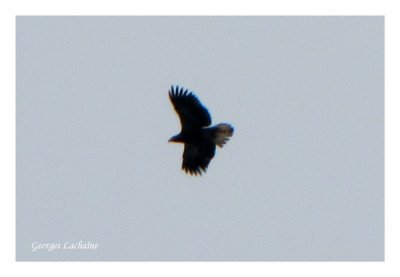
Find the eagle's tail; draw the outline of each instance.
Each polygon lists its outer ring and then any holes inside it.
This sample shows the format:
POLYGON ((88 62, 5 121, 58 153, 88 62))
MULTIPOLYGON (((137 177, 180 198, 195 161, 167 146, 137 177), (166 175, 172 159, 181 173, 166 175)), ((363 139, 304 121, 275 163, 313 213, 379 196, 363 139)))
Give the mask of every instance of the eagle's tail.
POLYGON ((224 123, 222 123, 215 126, 216 130, 214 141, 215 142, 217 146, 222 147, 229 139, 233 134, 234 130, 232 126, 228 124, 224 123))

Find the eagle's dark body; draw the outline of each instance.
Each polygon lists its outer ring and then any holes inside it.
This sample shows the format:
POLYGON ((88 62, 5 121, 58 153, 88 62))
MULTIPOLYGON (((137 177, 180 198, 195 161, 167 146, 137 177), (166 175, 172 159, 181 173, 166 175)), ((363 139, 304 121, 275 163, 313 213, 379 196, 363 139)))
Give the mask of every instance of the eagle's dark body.
POLYGON ((184 147, 182 167, 185 172, 196 175, 206 171, 208 165, 215 154, 216 145, 222 147, 229 139, 233 134, 233 128, 228 124, 224 123, 211 127, 206 127, 211 125, 211 116, 207 110, 193 93, 178 87, 174 88, 172 85, 169 95, 171 102, 180 118, 182 128, 180 133, 168 140, 172 142, 184 143, 184 147))

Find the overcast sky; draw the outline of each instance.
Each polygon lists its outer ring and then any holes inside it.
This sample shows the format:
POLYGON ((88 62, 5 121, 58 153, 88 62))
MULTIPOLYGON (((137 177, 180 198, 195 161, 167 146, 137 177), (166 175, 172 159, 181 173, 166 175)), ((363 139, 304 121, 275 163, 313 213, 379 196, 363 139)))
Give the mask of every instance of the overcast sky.
POLYGON ((384 17, 17 17, 17 260, 383 260, 384 254, 384 96, 384 17), (209 110, 214 124, 225 122, 234 125, 235 135, 222 150, 218 148, 206 174, 200 177, 187 176, 181 169, 182 145, 167 143, 168 139, 180 131, 180 123, 167 97, 171 84, 184 86, 195 93, 209 110), (80 242, 98 242, 100 249, 93 251, 31 251, 32 243, 80 242))

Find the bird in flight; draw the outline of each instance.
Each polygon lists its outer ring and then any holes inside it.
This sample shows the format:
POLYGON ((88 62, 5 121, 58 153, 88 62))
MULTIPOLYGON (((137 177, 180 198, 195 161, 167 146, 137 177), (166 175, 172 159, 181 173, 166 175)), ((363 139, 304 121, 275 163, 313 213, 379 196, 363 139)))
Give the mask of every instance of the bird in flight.
POLYGON ((169 93, 169 97, 172 104, 180 119, 181 125, 181 132, 170 139, 169 142, 183 143, 184 145, 182 168, 185 172, 194 175, 200 175, 205 172, 212 158, 214 157, 216 146, 222 147, 229 139, 233 134, 234 130, 231 124, 223 123, 210 127, 206 127, 211 125, 211 117, 207 109, 201 103, 197 97, 193 93, 178 87, 171 86, 169 93))

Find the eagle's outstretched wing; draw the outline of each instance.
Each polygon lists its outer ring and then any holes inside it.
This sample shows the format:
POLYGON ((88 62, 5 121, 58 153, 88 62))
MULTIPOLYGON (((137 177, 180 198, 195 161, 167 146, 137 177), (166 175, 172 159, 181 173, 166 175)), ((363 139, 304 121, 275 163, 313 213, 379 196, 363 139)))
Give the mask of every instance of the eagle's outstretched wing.
POLYGON ((178 87, 177 85, 175 89, 172 85, 169 92, 169 96, 175 110, 179 115, 182 127, 182 130, 186 130, 194 128, 200 128, 208 126, 211 124, 211 117, 208 111, 201 103, 198 99, 193 93, 178 87))
POLYGON ((183 155, 182 169, 187 173, 193 174, 195 175, 199 174, 200 175, 205 172, 211 160, 214 156, 216 147, 214 143, 206 142, 200 144, 191 144, 185 143, 183 155))

